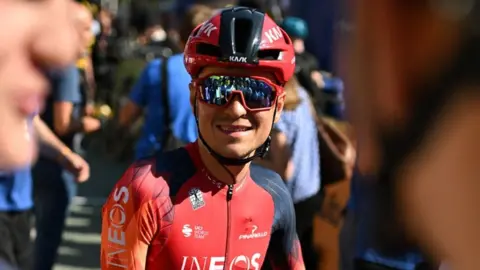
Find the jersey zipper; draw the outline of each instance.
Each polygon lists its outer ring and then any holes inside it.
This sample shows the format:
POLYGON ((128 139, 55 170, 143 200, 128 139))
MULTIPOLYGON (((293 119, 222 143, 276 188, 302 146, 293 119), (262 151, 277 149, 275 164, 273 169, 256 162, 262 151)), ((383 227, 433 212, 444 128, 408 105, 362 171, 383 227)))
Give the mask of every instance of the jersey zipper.
POLYGON ((227 269, 228 260, 229 250, 229 243, 230 233, 231 213, 231 209, 230 204, 231 198, 232 200, 234 186, 232 185, 228 185, 227 196, 227 228, 226 243, 225 258, 223 270, 227 269))

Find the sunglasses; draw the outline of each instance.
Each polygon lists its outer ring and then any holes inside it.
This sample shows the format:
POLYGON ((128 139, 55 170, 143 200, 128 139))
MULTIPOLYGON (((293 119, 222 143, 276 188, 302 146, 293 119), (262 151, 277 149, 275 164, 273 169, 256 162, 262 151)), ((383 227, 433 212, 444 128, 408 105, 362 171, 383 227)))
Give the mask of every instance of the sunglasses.
POLYGON ((213 75, 204 78, 196 79, 192 82, 194 87, 197 89, 200 101, 206 104, 224 107, 228 105, 234 98, 236 94, 240 95, 243 107, 249 111, 264 111, 269 110, 276 104, 277 94, 283 90, 279 86, 264 78, 252 77, 241 77, 217 75, 213 75))

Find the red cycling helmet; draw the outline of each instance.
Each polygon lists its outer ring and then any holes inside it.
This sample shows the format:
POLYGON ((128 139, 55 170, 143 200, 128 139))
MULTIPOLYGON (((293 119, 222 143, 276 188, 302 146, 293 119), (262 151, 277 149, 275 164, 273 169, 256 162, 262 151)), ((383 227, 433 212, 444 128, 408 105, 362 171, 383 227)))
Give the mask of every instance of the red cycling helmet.
POLYGON ((233 67, 256 68, 273 72, 279 85, 283 86, 293 75, 295 66, 295 55, 291 40, 284 30, 279 27, 269 16, 254 9, 243 7, 234 7, 221 10, 209 20, 196 27, 190 35, 184 51, 184 62, 187 70, 194 79, 204 66, 211 65, 223 67, 233 67))

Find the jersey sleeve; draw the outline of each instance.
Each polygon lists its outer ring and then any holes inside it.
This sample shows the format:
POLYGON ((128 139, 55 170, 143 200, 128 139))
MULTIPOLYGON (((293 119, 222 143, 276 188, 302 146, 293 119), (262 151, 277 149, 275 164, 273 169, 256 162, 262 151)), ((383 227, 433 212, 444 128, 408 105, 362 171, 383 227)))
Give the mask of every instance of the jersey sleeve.
POLYGON ((300 244, 296 231, 295 220, 295 213, 291 199, 288 196, 289 199, 283 201, 280 209, 278 212, 281 216, 274 227, 267 252, 267 257, 271 264, 271 268, 274 270, 305 270, 300 244))
POLYGON ((74 103, 79 102, 81 98, 79 92, 80 79, 80 75, 78 71, 75 66, 70 66, 66 68, 57 72, 55 78, 54 82, 55 86, 55 91, 52 93, 54 101, 63 102, 70 102, 74 103))
POLYGON ((147 258, 147 253, 150 246, 158 243, 154 243, 154 236, 163 229, 162 223, 166 215, 170 212, 167 208, 170 201, 168 196, 169 192, 168 187, 163 179, 155 176, 152 172, 152 162, 141 161, 131 166, 124 174, 114 188, 102 210, 101 256, 101 269, 130 269, 134 270, 145 269, 147 258))

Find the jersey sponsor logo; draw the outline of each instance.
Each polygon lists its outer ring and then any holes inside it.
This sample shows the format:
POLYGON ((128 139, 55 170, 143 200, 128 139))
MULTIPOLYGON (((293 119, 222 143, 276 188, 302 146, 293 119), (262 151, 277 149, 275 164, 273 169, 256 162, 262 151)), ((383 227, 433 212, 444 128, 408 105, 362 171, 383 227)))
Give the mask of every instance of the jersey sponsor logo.
POLYGON ((126 211, 124 207, 129 201, 129 192, 128 188, 123 186, 124 187, 118 187, 114 190, 113 195, 113 201, 115 202, 108 211, 109 226, 108 229, 108 243, 114 251, 107 254, 108 258, 107 260, 107 264, 127 269, 127 265, 121 264, 122 258, 122 254, 126 254, 126 238, 125 233, 123 230, 126 220, 127 220, 126 211), (115 262, 111 260, 116 257, 115 262))
POLYGON ((259 270, 261 261, 260 262, 261 254, 259 253, 255 253, 251 256, 241 255, 235 257, 225 266, 225 257, 209 257, 183 256, 183 258, 181 270, 231 270, 240 269, 259 270))
POLYGON ((243 234, 239 236, 239 240, 244 240, 260 238, 266 237, 268 234, 268 232, 267 231, 261 232, 255 232, 258 230, 258 226, 254 225, 252 225, 252 230, 250 234, 243 234))
POLYGON ((270 43, 272 43, 284 37, 281 30, 279 26, 275 26, 265 31, 264 34, 270 43))
POLYGON ((193 230, 189 224, 185 224, 183 227, 182 232, 186 238, 188 238, 192 236, 192 232, 195 239, 204 239, 209 233, 200 225, 195 225, 193 228, 193 230))
POLYGON ((190 227, 190 225, 186 224, 183 227, 182 232, 184 235, 184 236, 188 238, 189 237, 190 237, 193 231, 190 227))
POLYGON ((237 56, 230 56, 229 59, 230 62, 234 62, 247 63, 247 57, 237 56))
POLYGON ((211 33, 216 30, 218 29, 213 23, 209 22, 205 22, 200 28, 198 31, 198 35, 202 35, 204 34, 208 37, 210 37, 211 33))
POLYGON ((205 203, 203 199, 203 194, 200 189, 196 188, 193 188, 189 190, 188 195, 189 193, 189 198, 192 205, 193 210, 197 210, 205 206, 205 203))

